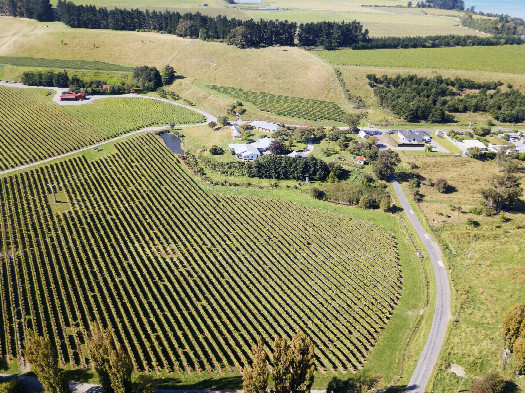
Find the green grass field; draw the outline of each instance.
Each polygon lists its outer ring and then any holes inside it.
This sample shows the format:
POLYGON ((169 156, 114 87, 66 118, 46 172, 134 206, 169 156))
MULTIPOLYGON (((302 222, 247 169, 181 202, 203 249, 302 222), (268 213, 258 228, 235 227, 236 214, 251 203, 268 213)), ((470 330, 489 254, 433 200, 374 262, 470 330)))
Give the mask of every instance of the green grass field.
MULTIPOLYGON (((343 214, 314 210, 285 200, 205 193, 194 184, 171 154, 155 136, 144 135, 116 145, 117 152, 90 162, 76 158, 0 179, 3 209, 1 220, 0 266, 3 288, 38 286, 39 290, 16 298, 2 296, 3 337, 0 355, 10 358, 19 354, 12 310, 19 307, 23 315, 24 327, 46 332, 57 343, 61 364, 71 366, 86 364, 86 357, 81 342, 88 322, 94 318, 113 328, 118 339, 128 350, 137 369, 188 374, 197 371, 217 379, 236 375, 250 353, 249 346, 259 334, 270 344, 274 334, 287 334, 298 329, 310 335, 316 344, 320 369, 336 371, 358 367, 376 343, 384 351, 405 348, 424 302, 417 262, 393 218, 385 214, 378 214, 378 222, 387 224, 387 231, 369 222, 374 214, 347 211, 343 214), (45 181, 54 182, 71 209, 67 213, 51 208, 45 181), (240 223, 260 214, 266 216, 248 242, 240 223), (366 248, 368 255, 377 255, 373 263, 367 263, 358 240, 364 242, 385 243, 385 247, 366 248), (19 249, 31 238, 36 252, 12 253, 12 249, 19 249), (387 342, 378 335, 385 327, 386 317, 397 322, 388 331, 387 342), (36 253, 42 240, 48 244, 49 252, 36 253), (400 268, 407 271, 401 293, 400 268), (353 289, 333 292, 335 284, 353 289), (316 225, 315 235, 302 229, 316 225), (20 285, 11 281, 11 272, 17 275, 20 285), (392 309, 400 296, 402 308, 392 309), (278 290, 291 282, 295 283, 285 291, 278 290), (363 280, 371 280, 375 283, 363 287, 363 280), (355 327, 351 335, 343 325, 355 327), (342 235, 338 229, 351 225, 342 235), (293 218, 298 225, 284 224, 293 218), (132 289, 141 287, 140 295, 132 289), (47 299, 54 299, 47 309, 47 299)), ((407 356, 388 364, 385 377, 397 376, 401 363, 409 373, 410 349, 407 356)), ((376 371, 384 361, 375 357, 376 371)), ((417 348, 419 341, 414 339, 408 346, 417 348)))
POLYGON ((450 69, 484 71, 500 72, 524 74, 525 70, 522 59, 525 55, 525 46, 475 47, 466 47, 392 50, 388 49, 380 50, 364 50, 354 51, 350 50, 330 51, 320 51, 312 52, 321 58, 335 65, 383 67, 400 67, 412 69, 424 68, 435 69, 450 69))
POLYGON ((0 64, 22 67, 39 67, 55 69, 68 69, 81 70, 104 71, 117 71, 128 72, 132 71, 132 68, 120 65, 97 61, 73 60, 39 58, 27 57, 0 56, 0 64))

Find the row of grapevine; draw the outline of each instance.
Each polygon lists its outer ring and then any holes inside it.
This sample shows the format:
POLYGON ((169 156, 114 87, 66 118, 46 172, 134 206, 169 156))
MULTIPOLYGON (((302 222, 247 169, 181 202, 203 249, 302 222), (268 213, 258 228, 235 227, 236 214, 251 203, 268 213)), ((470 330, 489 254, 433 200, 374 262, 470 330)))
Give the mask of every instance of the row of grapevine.
POLYGON ((51 101, 51 96, 47 96, 40 90, 6 87, 0 86, 0 171, 25 164, 38 161, 84 147, 135 130, 155 125, 184 124, 196 124, 206 121, 203 116, 191 110, 160 101, 142 98, 106 98, 89 105, 71 106, 62 107, 51 101))
POLYGON ((29 327, 48 336, 56 343, 61 363, 72 367, 88 365, 84 345, 90 322, 95 320, 113 330, 115 337, 128 350, 137 371, 200 373, 205 370, 231 374, 240 372, 251 354, 250 345, 261 335, 269 349, 275 335, 289 336, 298 331, 306 333, 315 343, 318 366, 322 371, 355 370, 361 368, 399 299, 402 283, 395 239, 389 234, 369 223, 303 207, 288 201, 207 194, 196 185, 158 138, 147 134, 117 144, 118 153, 92 162, 77 158, 0 179, 0 278, 2 286, 0 308, 3 318, 0 356, 19 357, 24 334, 29 327), (70 211, 55 210, 50 204, 46 187, 50 181, 68 196, 70 211))
POLYGON ((317 121, 330 120, 342 122, 345 115, 344 110, 337 104, 333 102, 287 96, 241 89, 233 87, 210 85, 210 88, 220 93, 228 95, 237 100, 249 102, 256 106, 260 110, 284 116, 296 117, 298 118, 317 121))

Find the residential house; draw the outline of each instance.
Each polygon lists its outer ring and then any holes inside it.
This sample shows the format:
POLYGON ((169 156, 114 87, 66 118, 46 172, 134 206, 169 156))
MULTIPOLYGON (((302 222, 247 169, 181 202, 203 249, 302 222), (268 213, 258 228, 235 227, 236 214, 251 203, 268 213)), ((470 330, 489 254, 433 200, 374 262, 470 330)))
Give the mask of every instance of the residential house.
POLYGON ((274 132, 280 130, 281 127, 277 124, 269 122, 261 121, 255 121, 249 124, 255 129, 260 131, 269 132, 274 132))
POLYGON ((231 136, 234 138, 240 137, 241 135, 241 133, 238 126, 236 124, 232 124, 234 125, 230 126, 231 132, 231 136))

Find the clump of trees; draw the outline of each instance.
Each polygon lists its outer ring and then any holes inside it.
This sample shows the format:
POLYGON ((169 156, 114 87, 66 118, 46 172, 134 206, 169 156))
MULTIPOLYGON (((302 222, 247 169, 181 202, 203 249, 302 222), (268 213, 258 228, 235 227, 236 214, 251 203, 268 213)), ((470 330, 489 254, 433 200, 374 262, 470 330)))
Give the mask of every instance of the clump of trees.
MULTIPOLYGON (((292 337, 291 343, 286 338, 276 337, 274 343, 274 351, 272 357, 272 376, 274 384, 273 393, 309 393, 313 383, 315 368, 316 370, 314 348, 310 338, 298 333, 292 337)), ((263 343, 261 338, 259 338, 256 346, 252 349, 253 353, 252 364, 245 367, 243 375, 243 388, 246 393, 263 393, 267 391, 269 373, 268 368, 267 355, 264 349, 263 343)))
POLYGON ((384 185, 365 182, 358 183, 348 182, 335 182, 337 183, 325 184, 318 187, 314 187, 311 191, 312 197, 316 199, 346 203, 355 206, 366 209, 379 209, 386 211, 390 211, 390 194, 384 185))
POLYGON ((335 376, 329 383, 327 389, 327 393, 355 393, 368 392, 377 387, 380 381, 380 375, 373 375, 366 372, 361 371, 356 374, 352 376, 345 380, 340 379, 335 376))
POLYGON ((464 11, 464 0, 425 0, 417 3, 415 8, 437 8, 451 10, 457 10, 464 11))
POLYGON ((507 123, 520 122, 525 121, 525 94, 515 88, 509 88, 505 91, 501 91, 502 82, 478 82, 467 79, 457 78, 452 79, 439 76, 431 78, 420 77, 413 75, 388 77, 386 74, 380 77, 371 73, 367 77, 372 88, 381 105, 391 110, 397 115, 410 122, 428 121, 434 123, 451 123, 454 119, 450 113, 483 112, 490 113, 496 120, 507 123), (467 90, 469 94, 464 94, 467 90))
POLYGON ((481 189, 480 191, 480 195, 489 214, 496 214, 502 211, 506 211, 518 203, 523 191, 519 177, 515 173, 518 169, 518 167, 514 165, 501 166, 503 172, 492 176, 489 181, 490 187, 481 189))
POLYGON ((493 372, 489 372, 482 377, 477 379, 469 388, 469 392, 474 393, 503 393, 506 383, 500 374, 493 372))
POLYGON ((381 180, 386 180, 394 173, 397 166, 401 161, 399 155, 396 151, 392 150, 384 150, 379 152, 376 160, 373 165, 373 171, 377 178, 381 180))
POLYGON ((514 306, 505 313, 502 325, 503 334, 507 348, 513 353, 513 363, 516 371, 521 374, 525 374, 525 301, 514 306))
MULTIPOLYGON (((525 34, 525 19, 514 17, 507 15, 497 15, 497 18, 493 19, 485 18, 474 18, 471 11, 461 20, 462 26, 475 30, 482 31, 489 34, 494 35, 498 38, 503 38, 509 36, 514 36, 521 39, 520 37, 525 34)), ((479 14, 483 14, 480 11, 479 14)))

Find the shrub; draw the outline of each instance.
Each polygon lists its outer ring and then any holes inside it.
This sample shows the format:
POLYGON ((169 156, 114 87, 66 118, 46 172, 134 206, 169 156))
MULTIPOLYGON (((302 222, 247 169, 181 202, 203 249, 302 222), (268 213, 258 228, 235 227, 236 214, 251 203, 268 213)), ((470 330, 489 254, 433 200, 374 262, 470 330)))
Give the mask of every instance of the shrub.
POLYGON ((505 381, 499 374, 494 372, 491 372, 478 379, 470 386, 469 391, 472 393, 498 393, 503 392, 505 385, 505 381))
POLYGON ((440 178, 441 179, 437 179, 434 185, 438 192, 443 193, 447 193, 450 189, 450 185, 446 179, 440 178))
POLYGON ((324 199, 325 195, 325 192, 316 187, 315 187, 311 189, 311 196, 315 199, 320 200, 324 199))
POLYGON ((212 155, 222 155, 224 153, 224 149, 218 146, 214 145, 209 149, 209 150, 212 155))
POLYGON ((480 226, 480 223, 478 221, 471 219, 473 218, 468 218, 466 223, 468 227, 476 228, 480 226))

